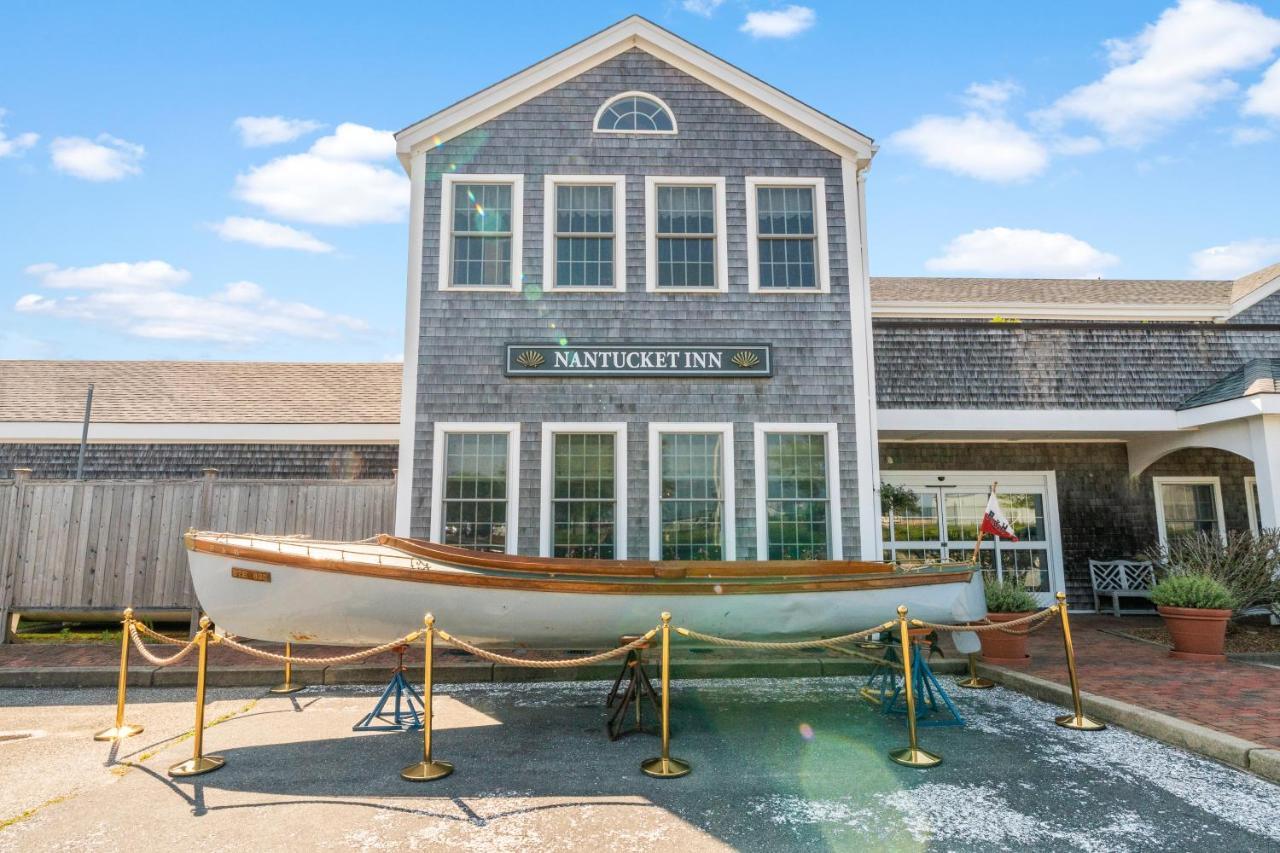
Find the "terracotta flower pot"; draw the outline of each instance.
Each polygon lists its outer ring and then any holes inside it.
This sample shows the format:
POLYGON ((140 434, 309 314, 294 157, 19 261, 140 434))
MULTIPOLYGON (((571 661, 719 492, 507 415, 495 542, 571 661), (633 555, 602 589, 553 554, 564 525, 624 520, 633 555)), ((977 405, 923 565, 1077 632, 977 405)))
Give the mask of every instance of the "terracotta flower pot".
MULTIPOLYGON (((999 665, 1020 664, 1029 660, 1028 648, 1028 636, 1024 634, 1013 634, 998 630, 991 630, 978 633, 982 649, 982 657, 987 662, 999 665)), ((987 613, 987 620, 996 623, 1009 622, 1029 616, 1030 612, 1024 613, 987 613)))
POLYGON ((1227 624, 1232 614, 1230 609, 1207 609, 1158 606, 1157 610, 1161 615, 1170 634, 1174 648, 1170 653, 1171 657, 1187 660, 1209 662, 1225 661, 1225 636, 1227 624))

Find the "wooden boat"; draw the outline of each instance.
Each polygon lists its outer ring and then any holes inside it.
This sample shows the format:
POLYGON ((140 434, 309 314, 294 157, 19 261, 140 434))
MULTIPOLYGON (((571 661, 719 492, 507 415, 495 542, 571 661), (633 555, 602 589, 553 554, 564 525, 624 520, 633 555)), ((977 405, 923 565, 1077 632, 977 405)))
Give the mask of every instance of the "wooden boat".
POLYGON ((981 575, 971 564, 941 564, 909 569, 886 563, 846 561, 761 561, 699 562, 557 559, 486 553, 386 535, 360 542, 328 542, 305 538, 190 532, 185 538, 195 590, 201 604, 218 626, 237 635, 264 640, 357 645, 380 644, 416 629, 430 610, 440 627, 472 643, 493 647, 602 648, 614 646, 622 634, 641 633, 657 623, 661 611, 671 611, 675 624, 716 635, 752 639, 836 636, 888 621, 904 603, 913 617, 953 624, 982 618, 986 611, 981 575))

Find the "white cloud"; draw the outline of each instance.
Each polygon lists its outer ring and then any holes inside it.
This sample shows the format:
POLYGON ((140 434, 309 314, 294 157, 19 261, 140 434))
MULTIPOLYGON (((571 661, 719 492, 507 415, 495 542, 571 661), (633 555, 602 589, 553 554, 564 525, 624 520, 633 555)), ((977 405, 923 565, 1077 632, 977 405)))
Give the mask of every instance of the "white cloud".
POLYGON ((96 182, 115 181, 141 172, 140 161, 146 154, 143 146, 103 133, 94 140, 82 137, 57 137, 51 143, 52 163, 57 170, 76 177, 96 182))
POLYGON ((1280 260, 1280 238, 1258 238, 1249 240, 1237 241, 1204 249, 1193 253, 1190 259, 1193 273, 1196 277, 1212 279, 1233 279, 1258 270, 1280 260))
POLYGON ((190 275, 160 260, 138 263, 105 264, 82 268, 60 268, 53 264, 38 264, 27 268, 28 273, 39 278, 43 285, 59 288, 77 288, 79 292, 54 296, 32 293, 20 297, 13 307, 21 313, 54 317, 111 327, 133 336, 151 339, 203 341, 234 345, 247 345, 284 337, 330 340, 341 339, 346 333, 367 331, 367 325, 355 317, 328 313, 309 304, 272 299, 256 282, 236 281, 206 296, 184 293, 177 289, 190 275))
POLYGON ((1254 144, 1270 140, 1274 134, 1270 129, 1261 127, 1239 127, 1232 129, 1230 138, 1232 145, 1241 146, 1254 144))
POLYGON ((1229 75, 1264 63, 1280 43, 1280 20, 1268 17, 1259 8, 1225 0, 1185 0, 1164 11, 1157 20, 1132 39, 1114 39, 1106 42, 1111 68, 1101 79, 1074 89, 1036 117, 1052 128, 1071 120, 1080 120, 1098 127, 1112 144, 1141 145, 1169 126, 1190 117, 1204 107, 1233 94, 1238 87, 1229 75))
POLYGON ((958 236, 948 243, 942 256, 926 260, 925 267, 932 271, 997 276, 1067 278, 1092 278, 1100 276, 1103 270, 1118 263, 1118 258, 1068 234, 1026 229, 997 227, 975 230, 958 236))
POLYGON ((345 122, 333 134, 317 140, 307 152, 276 158, 237 177, 233 195, 282 218, 304 222, 331 225, 353 225, 403 221, 409 202, 408 179, 398 171, 370 162, 390 158, 395 150, 393 134, 345 122))
POLYGON ((265 248, 284 248, 316 253, 328 253, 334 250, 333 246, 320 240, 308 232, 260 219, 230 216, 221 222, 212 224, 212 228, 223 240, 246 243, 265 248))
POLYGON ((705 17, 710 18, 718 7, 722 5, 725 0, 683 0, 682 4, 682 8, 686 11, 705 17))
POLYGON ((3 131, 5 115, 8 111, 0 107, 0 158, 18 156, 36 144, 39 138, 38 134, 31 132, 25 132, 11 138, 3 131))
POLYGON ((773 11, 749 11, 739 30, 757 38, 791 38, 812 27, 816 21, 816 15, 813 9, 804 6, 790 5, 784 9, 773 11))
POLYGON ((1006 103, 1015 95, 1022 91, 1020 86, 1012 81, 994 81, 987 83, 973 83, 965 90, 965 102, 972 108, 986 111, 991 110, 1001 110, 1006 103))
POLYGON ((1280 118, 1280 60, 1267 70, 1260 82, 1251 87, 1246 94, 1246 100, 1242 110, 1245 114, 1266 116, 1273 118, 1280 118))
POLYGON ((893 134, 888 140, 890 144, 904 147, 923 160, 926 165, 982 180, 1004 182, 1024 180, 1043 171, 1049 160, 1048 152, 1044 145, 1031 134, 1004 118, 971 113, 963 117, 924 116, 911 127, 893 134))
POLYGON ((259 147, 289 142, 320 129, 324 125, 313 120, 295 119, 278 116, 246 116, 235 119, 234 126, 240 133, 242 145, 246 147, 259 147))

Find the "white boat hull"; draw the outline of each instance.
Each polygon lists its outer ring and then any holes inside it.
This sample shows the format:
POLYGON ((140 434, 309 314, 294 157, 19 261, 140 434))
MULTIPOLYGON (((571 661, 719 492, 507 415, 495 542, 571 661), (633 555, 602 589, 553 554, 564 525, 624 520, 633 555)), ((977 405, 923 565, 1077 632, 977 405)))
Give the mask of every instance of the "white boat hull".
POLYGON ((956 581, 910 586, 834 591, 706 595, 685 595, 669 592, 608 594, 475 587, 348 574, 190 550, 190 570, 200 604, 220 628, 240 636, 271 641, 342 645, 379 645, 417 629, 429 611, 439 627, 471 643, 492 647, 569 648, 595 649, 615 646, 621 635, 642 633, 658 623, 661 611, 671 612, 674 625, 727 637, 753 639, 822 637, 854 632, 895 618, 897 606, 906 605, 912 618, 954 624, 982 619, 986 612, 981 573, 959 576, 956 581), (270 581, 245 580, 244 575, 255 572, 270 581))

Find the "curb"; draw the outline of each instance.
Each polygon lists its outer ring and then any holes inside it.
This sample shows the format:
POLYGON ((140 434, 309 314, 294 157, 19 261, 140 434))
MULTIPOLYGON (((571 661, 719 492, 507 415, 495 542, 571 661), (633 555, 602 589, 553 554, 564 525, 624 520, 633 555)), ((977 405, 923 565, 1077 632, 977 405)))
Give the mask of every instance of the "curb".
MULTIPOLYGON (((1189 751, 1253 773, 1271 782, 1280 783, 1280 749, 1275 749, 1204 726, 1126 702, 1099 695, 1081 692, 1082 707, 1088 715, 1136 733, 1189 751)), ((979 673, 1007 687, 1037 699, 1070 708, 1072 701, 1069 687, 1049 680, 980 662, 978 666, 979 673)))

